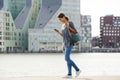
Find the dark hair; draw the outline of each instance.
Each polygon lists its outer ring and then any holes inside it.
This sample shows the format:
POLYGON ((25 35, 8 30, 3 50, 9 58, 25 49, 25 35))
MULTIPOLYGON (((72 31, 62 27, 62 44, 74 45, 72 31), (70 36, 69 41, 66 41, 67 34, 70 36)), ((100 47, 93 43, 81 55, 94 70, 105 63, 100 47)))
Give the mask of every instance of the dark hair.
POLYGON ((68 21, 70 19, 67 17, 64 18, 68 21))
POLYGON ((58 18, 62 18, 66 16, 65 15, 64 13, 60 13, 58 16, 58 18))

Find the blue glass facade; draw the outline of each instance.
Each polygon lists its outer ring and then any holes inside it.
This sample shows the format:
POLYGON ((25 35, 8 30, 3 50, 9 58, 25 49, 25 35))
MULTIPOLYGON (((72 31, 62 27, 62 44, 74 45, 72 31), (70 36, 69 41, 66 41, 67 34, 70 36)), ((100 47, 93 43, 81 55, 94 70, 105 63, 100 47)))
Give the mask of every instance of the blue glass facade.
POLYGON ((48 0, 42 0, 41 3, 41 5, 39 6, 41 6, 37 20, 35 26, 35 28, 41 28, 45 27, 45 26, 48 22, 54 15, 56 12, 60 7, 62 3, 62 0, 50 0, 52 1, 48 0))
POLYGON ((10 11, 14 20, 16 19, 16 18, 24 7, 26 2, 26 0, 4 0, 4 10, 10 11))
POLYGON ((0 9, 4 8, 3 7, 3 0, 0 0, 0 9))

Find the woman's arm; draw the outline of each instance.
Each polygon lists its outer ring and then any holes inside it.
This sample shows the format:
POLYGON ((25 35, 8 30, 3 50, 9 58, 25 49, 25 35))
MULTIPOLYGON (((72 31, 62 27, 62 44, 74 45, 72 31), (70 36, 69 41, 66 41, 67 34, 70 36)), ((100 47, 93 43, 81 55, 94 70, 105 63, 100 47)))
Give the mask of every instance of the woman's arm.
POLYGON ((63 37, 62 33, 58 30, 56 29, 53 30, 63 37))

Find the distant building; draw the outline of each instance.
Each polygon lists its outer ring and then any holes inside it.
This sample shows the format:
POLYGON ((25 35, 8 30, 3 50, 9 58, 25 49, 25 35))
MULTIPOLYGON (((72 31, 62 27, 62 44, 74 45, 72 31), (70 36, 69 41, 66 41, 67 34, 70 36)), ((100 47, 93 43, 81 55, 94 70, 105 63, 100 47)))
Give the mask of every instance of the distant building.
POLYGON ((93 37, 91 43, 92 43, 92 47, 99 47, 100 37, 93 37))
POLYGON ((100 17, 100 47, 111 48, 115 48, 120 47, 120 16, 107 15, 107 16, 100 17))
MULTIPOLYGON (((61 27, 62 23, 57 19, 57 17, 59 13, 63 13, 67 16, 68 16, 70 20, 72 20, 75 26, 79 33, 80 33, 80 0, 74 0, 76 1, 72 0, 43 0, 41 4, 42 6, 41 11, 39 13, 38 18, 35 25, 35 29, 29 29, 28 33, 29 41, 28 39, 29 43, 29 51, 37 52, 40 51, 59 51, 63 49, 62 47, 63 41, 62 42, 62 37, 55 32, 54 30, 55 28, 60 30, 61 32, 61 27), (52 1, 54 2, 51 2, 52 1)), ((78 52, 81 48, 80 47, 80 42, 79 44, 75 46, 73 50, 78 50, 78 52)))
POLYGON ((90 50, 91 50, 92 45, 91 44, 91 37, 92 39, 91 32, 91 16, 89 15, 82 15, 81 18, 81 36, 80 34, 81 38, 81 50, 85 51, 90 50))

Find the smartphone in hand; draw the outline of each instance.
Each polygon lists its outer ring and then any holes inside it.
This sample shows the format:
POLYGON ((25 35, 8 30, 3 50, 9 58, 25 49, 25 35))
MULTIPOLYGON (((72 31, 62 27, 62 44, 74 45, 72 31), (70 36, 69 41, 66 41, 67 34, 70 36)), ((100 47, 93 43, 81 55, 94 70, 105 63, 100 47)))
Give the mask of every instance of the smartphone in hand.
POLYGON ((54 30, 54 31, 59 32, 59 30, 55 29, 54 30))

